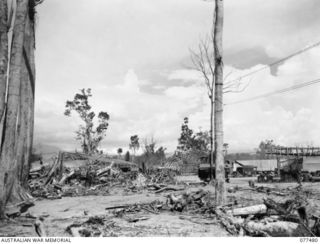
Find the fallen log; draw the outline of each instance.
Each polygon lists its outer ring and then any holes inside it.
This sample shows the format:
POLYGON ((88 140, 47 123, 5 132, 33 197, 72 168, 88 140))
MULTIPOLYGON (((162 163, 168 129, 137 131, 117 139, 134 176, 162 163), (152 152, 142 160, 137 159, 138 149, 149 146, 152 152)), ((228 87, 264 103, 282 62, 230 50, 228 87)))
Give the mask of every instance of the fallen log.
POLYGON ((165 187, 160 189, 155 191, 154 193, 160 193, 164 191, 178 191, 183 190, 186 188, 182 188, 170 187, 165 187))
POLYGON ((198 191, 193 194, 192 195, 192 199, 195 200, 199 200, 207 194, 204 190, 200 190, 198 191))
POLYGON ((41 172, 45 167, 42 165, 35 167, 31 169, 30 168, 29 174, 41 172))
POLYGON ((310 236, 310 233, 302 226, 297 223, 290 222, 284 221, 280 221, 264 223, 260 222, 248 221, 244 226, 244 228, 249 234, 254 232, 259 233, 264 233, 270 236, 275 237, 293 237, 310 236))
POLYGON ((284 193, 280 192, 270 191, 269 194, 271 194, 279 196, 286 196, 290 194, 288 193, 284 193))
POLYGON ((126 219, 129 223, 132 223, 145 220, 147 220, 151 217, 143 216, 138 216, 136 217, 130 217, 126 219))
POLYGON ((205 186, 208 184, 205 182, 186 182, 185 184, 189 186, 205 186))
POLYGON ((116 206, 106 207, 105 210, 111 210, 115 209, 126 208, 134 206, 146 206, 152 204, 152 202, 148 202, 150 203, 136 203, 132 204, 120 205, 116 206))
POLYGON ((75 172, 73 169, 69 174, 64 174, 62 178, 59 182, 58 184, 61 185, 63 185, 65 182, 66 181, 72 176, 76 173, 75 172))
POLYGON ((149 188, 153 188, 156 190, 162 189, 160 188, 167 186, 163 184, 148 184, 147 187, 149 188))
POLYGON ((112 168, 114 164, 114 163, 113 161, 110 165, 102 169, 100 169, 96 172, 97 176, 101 176, 105 174, 106 173, 110 172, 111 173, 112 168))
POLYGON ((240 236, 238 235, 243 235, 243 233, 242 224, 244 223, 244 219, 240 218, 241 217, 236 218, 233 216, 225 213, 218 208, 215 211, 217 218, 220 222, 226 229, 230 234, 240 236))
POLYGON ((36 233, 37 233, 39 237, 45 237, 47 236, 47 232, 45 226, 43 222, 45 220, 41 217, 37 219, 34 225, 36 233))
POLYGON ((242 216, 251 215, 262 214, 266 214, 267 212, 267 206, 264 204, 259 204, 261 205, 257 205, 240 208, 232 209, 227 211, 227 214, 230 214, 234 216, 242 216))

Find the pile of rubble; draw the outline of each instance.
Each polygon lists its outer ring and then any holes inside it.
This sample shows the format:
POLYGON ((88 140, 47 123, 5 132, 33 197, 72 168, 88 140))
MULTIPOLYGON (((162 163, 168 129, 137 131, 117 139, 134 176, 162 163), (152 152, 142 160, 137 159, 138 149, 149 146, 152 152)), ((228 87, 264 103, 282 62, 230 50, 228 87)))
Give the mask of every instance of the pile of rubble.
POLYGON ((213 212, 215 206, 213 205, 214 201, 214 196, 211 192, 200 189, 200 190, 193 192, 184 192, 181 194, 174 194, 172 193, 167 196, 167 205, 171 211, 176 211, 180 212, 187 211, 193 213, 199 213, 203 214, 207 213, 209 214, 213 212))
POLYGON ((270 198, 265 198, 263 204, 234 208, 223 206, 215 209, 215 214, 220 222, 230 234, 239 236, 266 236, 281 237, 288 236, 286 237, 301 236, 315 236, 320 234, 316 230, 318 227, 318 223, 314 221, 310 222, 312 218, 308 218, 306 208, 307 202, 303 199, 297 198, 293 199, 289 199, 283 202, 276 202, 270 198))
POLYGON ((109 189, 113 187, 120 186, 129 187, 133 186, 139 175, 137 171, 122 172, 111 164, 108 166, 103 168, 88 166, 89 167, 83 166, 76 169, 71 169, 64 166, 62 176, 61 178, 58 173, 50 175, 50 170, 35 178, 29 180, 29 184, 31 192, 34 197, 53 199, 60 198, 64 196, 98 195, 104 195, 109 193, 109 189))
POLYGON ((239 199, 235 199, 233 195, 229 195, 229 202, 222 206, 215 206, 214 196, 212 193, 201 190, 190 193, 185 192, 180 194, 170 194, 167 198, 167 203, 171 211, 185 212, 199 214, 205 217, 216 219, 231 235, 241 236, 320 236, 320 217, 314 215, 312 208, 309 204, 308 192, 304 191, 298 187, 293 189, 281 191, 278 189, 260 186, 260 187, 253 186, 247 190, 251 190, 266 194, 266 196, 261 203, 252 205, 252 202, 246 201, 239 202, 239 199))
POLYGON ((152 184, 158 184, 160 183, 169 185, 169 184, 173 185, 177 184, 176 175, 177 175, 176 171, 170 169, 164 168, 157 168, 159 169, 149 171, 147 175, 148 179, 148 182, 152 184))
MULTIPOLYGON (((157 193, 170 190, 175 191, 182 189, 173 186, 169 187, 167 186, 177 184, 175 177, 176 173, 169 169, 157 169, 148 171, 145 175, 139 172, 138 168, 132 163, 123 161, 119 163, 109 159, 101 158, 96 158, 88 160, 83 160, 84 155, 81 155, 82 165, 75 167, 69 167, 61 162, 63 157, 59 153, 59 156, 50 167, 41 165, 33 168, 30 172, 29 186, 31 194, 35 197, 39 198, 56 199, 67 196, 102 195, 108 195, 112 189, 121 187, 125 192, 138 192, 145 189, 157 193), (129 165, 122 167, 120 163, 129 165)), ((75 160, 79 160, 76 156, 75 160)), ((73 156, 68 154, 68 157, 73 156)))

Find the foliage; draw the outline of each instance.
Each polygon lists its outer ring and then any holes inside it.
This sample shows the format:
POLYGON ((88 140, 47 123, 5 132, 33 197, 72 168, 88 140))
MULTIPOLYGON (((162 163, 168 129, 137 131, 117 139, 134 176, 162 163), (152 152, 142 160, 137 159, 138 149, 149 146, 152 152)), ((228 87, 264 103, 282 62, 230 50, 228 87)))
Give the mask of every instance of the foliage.
POLYGON ((130 153, 128 150, 125 155, 125 156, 124 160, 130 162, 130 153))
POLYGON ((107 112, 101 111, 98 115, 98 124, 94 130, 94 119, 96 115, 92 110, 92 108, 89 104, 89 98, 92 96, 90 87, 89 89, 81 89, 80 93, 76 93, 73 100, 71 101, 68 100, 65 105, 66 109, 64 113, 66 116, 70 116, 72 111, 76 112, 84 123, 84 125, 80 125, 78 130, 76 132, 76 139, 80 141, 84 153, 89 154, 98 152, 98 147, 105 136, 108 128, 110 116, 107 112))
POLYGON ((210 137, 209 132, 205 131, 200 131, 194 134, 193 130, 189 128, 189 124, 188 126, 189 121, 188 117, 185 117, 183 123, 181 127, 181 132, 179 140, 178 138, 179 145, 178 143, 177 150, 180 152, 185 152, 191 150, 201 151, 205 152, 209 151, 210 141, 210 137))
POLYGON ((134 135, 130 137, 130 142, 129 147, 133 152, 135 156, 136 151, 139 150, 140 146, 139 139, 138 135, 134 135))
POLYGON ((120 157, 123 151, 123 149, 122 148, 118 148, 117 151, 117 152, 119 155, 120 157))
POLYGON ((260 142, 259 146, 256 152, 259 158, 262 159, 268 158, 269 156, 270 155, 266 154, 269 150, 272 150, 270 149, 274 147, 277 145, 275 145, 273 140, 266 140, 268 139, 265 140, 260 142))
POLYGON ((156 142, 153 138, 149 139, 151 140, 145 139, 144 146, 143 150, 144 150, 143 154, 135 158, 135 162, 138 164, 140 168, 145 168, 149 169, 155 166, 159 166, 162 165, 166 158, 165 152, 167 148, 161 147, 163 146, 158 147, 156 142))
POLYGON ((188 125, 189 121, 188 117, 186 117, 185 116, 184 121, 181 127, 181 134, 179 139, 178 140, 179 143, 177 149, 181 151, 185 151, 189 150, 192 146, 192 142, 193 130, 190 129, 188 125))

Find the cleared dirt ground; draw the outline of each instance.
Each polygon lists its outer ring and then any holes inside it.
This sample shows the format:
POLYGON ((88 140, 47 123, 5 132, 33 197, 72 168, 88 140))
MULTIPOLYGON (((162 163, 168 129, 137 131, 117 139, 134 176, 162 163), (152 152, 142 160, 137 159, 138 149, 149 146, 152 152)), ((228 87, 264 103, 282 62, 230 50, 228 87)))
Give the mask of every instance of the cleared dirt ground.
MULTIPOLYGON (((168 192, 157 194, 144 191, 140 193, 125 193, 119 188, 112 191, 110 195, 104 196, 64 197, 62 199, 52 200, 41 200, 35 202, 35 206, 29 209, 30 214, 37 217, 42 216, 49 236, 72 236, 65 230, 68 226, 74 223, 87 221, 90 216, 105 216, 108 221, 112 221, 112 225, 108 227, 108 236, 216 236, 229 236, 228 232, 214 219, 207 219, 200 215, 191 215, 184 213, 166 211, 159 214, 147 213, 144 212, 139 215, 147 219, 134 223, 128 222, 126 218, 117 217, 109 210, 105 210, 105 208, 115 206, 138 203, 147 203, 157 200, 165 202, 168 192)), ((264 202, 262 198, 271 197, 275 200, 282 201, 287 197, 279 196, 273 196, 251 190, 248 184, 248 180, 256 180, 253 178, 232 178, 230 183, 227 184, 228 193, 227 198, 229 202, 237 201, 241 205, 252 205, 264 202), (237 189, 233 193, 231 189, 237 189)), ((19 217, 21 218, 16 219, 0 224, 0 236, 36 236, 32 219, 19 217)), ((320 183, 304 183, 302 187, 304 194, 308 194, 308 214, 320 215, 320 183)), ((214 191, 213 185, 201 186, 187 186, 188 183, 200 182, 197 176, 184 176, 177 179, 186 185, 185 191, 195 191, 200 188, 210 191, 214 191)), ((296 183, 284 183, 260 184, 254 183, 258 186, 266 186, 288 192, 292 191, 299 185, 296 183)), ((129 213, 126 217, 130 217, 129 213)))

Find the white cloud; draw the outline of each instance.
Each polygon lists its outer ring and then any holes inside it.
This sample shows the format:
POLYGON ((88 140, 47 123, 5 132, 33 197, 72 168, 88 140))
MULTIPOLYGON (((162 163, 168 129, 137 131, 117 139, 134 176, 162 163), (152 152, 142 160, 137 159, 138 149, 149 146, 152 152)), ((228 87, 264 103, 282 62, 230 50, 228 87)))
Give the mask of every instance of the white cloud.
MULTIPOLYGON (((139 91, 140 81, 133 69, 129 69, 122 83, 112 86, 107 86, 102 89, 92 89, 93 96, 91 100, 91 104, 96 112, 103 110, 108 112, 111 116, 109 128, 106 139, 103 144, 106 149, 113 152, 119 147, 127 148, 130 136, 137 133, 141 139, 147 137, 154 136, 156 140, 163 144, 171 151, 175 149, 178 136, 183 117, 188 116, 190 112, 196 109, 202 105, 203 95, 203 91, 201 87, 195 85, 188 87, 169 87, 163 94, 157 95, 153 95, 139 91)), ((78 124, 80 120, 76 119, 76 113, 70 118, 66 118, 62 115, 63 111, 57 112, 63 108, 55 106, 53 107, 49 105, 38 107, 36 117, 40 118, 42 113, 47 112, 46 107, 51 107, 51 116, 47 118, 43 121, 39 119, 36 120, 37 126, 36 136, 37 140, 41 140, 47 143, 51 141, 50 137, 45 138, 41 135, 47 134, 51 131, 54 135, 58 130, 62 131, 63 138, 68 138, 72 146, 74 136, 73 132, 77 129, 78 124), (54 117, 56 121, 59 117, 63 124, 59 124, 48 127, 47 123, 49 119, 54 120, 54 117)), ((59 145, 57 141, 54 142, 59 145)))
MULTIPOLYGON (((172 151, 175 147, 183 117, 189 116, 192 128, 209 129, 209 100, 198 73, 191 70, 176 67, 179 62, 189 56, 189 49, 198 44, 199 36, 203 36, 211 30, 213 4, 209 2, 194 0, 139 0, 135 1, 123 0, 98 1, 72 0, 68 1, 52 0, 43 2, 38 9, 37 41, 36 58, 37 68, 35 138, 39 140, 69 149, 75 148, 73 131, 77 129, 79 121, 76 117, 66 118, 63 114, 65 100, 72 98, 76 91, 84 87, 91 87, 93 92, 92 104, 96 111, 104 110, 109 112, 111 116, 110 126, 104 146, 110 150, 127 146, 130 134, 138 134, 142 137, 153 135, 172 151), (143 85, 151 86, 156 83, 152 88, 161 90, 156 95, 143 92, 140 88, 143 85), (151 78, 154 72, 162 75, 155 81, 151 78), (142 71, 150 74, 147 79, 141 75, 142 71), (175 64, 175 71, 170 68, 170 64, 175 64), (160 84, 163 76, 165 86, 160 84)), ((320 38, 318 29, 320 4, 318 0, 283 1, 273 0, 268 1, 262 0, 231 0, 226 2, 225 10, 224 47, 236 51, 261 46, 270 56, 278 58, 285 56, 320 38)), ((316 95, 320 88, 317 85, 294 92, 247 103, 225 107, 225 140, 230 143, 230 149, 237 150, 254 148, 262 139, 271 138, 284 144, 312 141, 316 144, 320 144, 318 137, 320 117, 318 111, 319 99, 316 95)), ((245 92, 238 94, 228 94, 225 98, 226 103, 243 99, 290 86, 299 82, 319 78, 320 52, 318 48, 294 58, 279 67, 277 77, 271 76, 268 70, 256 74, 245 92)), ((235 70, 231 77, 235 77, 241 72, 245 73, 249 70, 235 70)), ((232 68, 226 65, 225 75, 232 68)), ((254 66, 251 71, 261 66, 254 66)))
MULTIPOLYGON (((134 134, 138 134, 141 138, 153 136, 171 151, 175 149, 183 117, 188 116, 190 120, 190 126, 196 130, 201 128, 206 131, 209 127, 210 104, 205 89, 199 81, 189 86, 176 86, 167 88, 162 94, 154 95, 142 92, 139 88, 141 82, 134 70, 130 68, 123 78, 123 82, 116 85, 107 86, 103 89, 93 89, 92 103, 96 111, 105 110, 111 114, 110 127, 103 145, 107 150, 115 151, 119 147, 126 147, 129 142, 129 137, 134 134)), ((320 144, 318 136, 320 132, 320 113, 317 112, 320 99, 317 95, 320 91, 320 85, 315 85, 309 88, 305 88, 286 94, 277 95, 241 104, 226 106, 224 115, 225 141, 229 143, 231 151, 248 150, 255 148, 262 139, 273 139, 278 143, 285 145, 302 144, 312 142, 316 144, 320 144)), ((320 71, 316 67, 320 67, 320 48, 316 48, 304 54, 291 59, 279 67, 278 76, 272 76, 269 70, 262 71, 253 76, 249 87, 242 93, 232 93, 225 95, 225 103, 245 99, 291 86, 297 83, 314 79, 320 77, 320 71)), ((69 143, 73 141, 73 133, 79 120, 64 118, 62 112, 57 112, 60 108, 50 105, 51 101, 47 101, 37 113, 37 131, 44 135, 57 134, 60 130, 63 139, 69 138, 69 143), (50 117, 46 119, 40 113, 50 107, 50 117), (59 118, 62 123, 56 122, 48 126, 48 119, 55 121, 59 118)), ((242 71, 229 67, 225 67, 225 75, 232 69, 231 79, 243 74, 262 67, 259 65, 248 70, 242 71)))
MULTIPOLYGON (((264 139, 273 139, 277 142, 285 145, 302 144, 312 142, 315 144, 320 144, 320 140, 318 136, 320 131, 320 127, 317 122, 320 118, 320 113, 317 112, 317 107, 320 102, 319 94, 320 90, 320 84, 308 87, 287 93, 272 96, 262 99, 225 107, 225 135, 226 141, 233 141, 234 147, 239 149, 252 148, 264 139)), ((320 65, 320 48, 316 48, 298 56, 293 58, 279 67, 279 71, 276 77, 271 75, 267 70, 254 76, 253 80, 245 92, 238 94, 231 94, 226 97, 226 102, 240 100, 256 96, 262 94, 289 87, 298 83, 309 81, 320 77, 320 71, 314 67, 320 65)))
POLYGON ((200 72, 194 70, 188 69, 178 69, 180 70, 175 70, 171 73, 169 74, 168 79, 170 80, 174 80, 191 81, 197 81, 202 80, 202 76, 201 76, 200 72))

